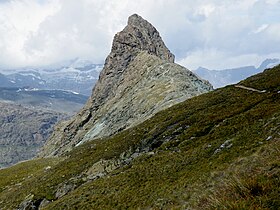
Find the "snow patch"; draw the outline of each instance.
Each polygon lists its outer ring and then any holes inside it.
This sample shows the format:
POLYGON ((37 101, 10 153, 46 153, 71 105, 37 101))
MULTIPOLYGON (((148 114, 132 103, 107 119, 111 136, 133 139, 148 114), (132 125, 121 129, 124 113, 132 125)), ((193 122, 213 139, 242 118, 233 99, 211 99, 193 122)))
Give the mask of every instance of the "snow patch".
MULTIPOLYGON (((23 91, 29 92, 28 91, 30 92, 33 91, 38 91, 40 89, 36 88, 24 88, 23 91)), ((22 91, 23 90, 21 89, 17 90, 20 91, 18 90, 22 91)))

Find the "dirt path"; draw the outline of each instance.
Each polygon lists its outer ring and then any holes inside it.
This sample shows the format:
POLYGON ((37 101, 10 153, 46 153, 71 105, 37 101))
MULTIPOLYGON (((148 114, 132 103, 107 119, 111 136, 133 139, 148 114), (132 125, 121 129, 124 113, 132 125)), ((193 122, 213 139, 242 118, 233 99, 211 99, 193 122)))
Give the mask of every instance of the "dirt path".
POLYGON ((266 93, 266 90, 259 90, 252 88, 241 85, 235 85, 235 87, 247 90, 260 93, 266 93))

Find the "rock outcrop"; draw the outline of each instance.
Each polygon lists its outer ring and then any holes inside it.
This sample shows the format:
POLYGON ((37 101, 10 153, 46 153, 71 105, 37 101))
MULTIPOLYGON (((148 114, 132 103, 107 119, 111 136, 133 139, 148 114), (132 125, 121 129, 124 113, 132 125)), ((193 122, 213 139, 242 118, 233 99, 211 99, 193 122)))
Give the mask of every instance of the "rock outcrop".
POLYGON ((123 130, 136 125, 144 121, 152 116, 159 111, 192 97, 212 90, 212 86, 206 81, 200 79, 190 71, 174 63, 174 56, 165 45, 156 29, 149 23, 141 17, 135 14, 129 17, 127 26, 120 32, 115 35, 112 47, 111 52, 106 59, 105 64, 98 81, 94 87, 92 95, 83 109, 74 117, 68 121, 61 123, 56 129, 52 136, 41 151, 40 156, 51 156, 60 155, 89 140, 109 136, 123 130))

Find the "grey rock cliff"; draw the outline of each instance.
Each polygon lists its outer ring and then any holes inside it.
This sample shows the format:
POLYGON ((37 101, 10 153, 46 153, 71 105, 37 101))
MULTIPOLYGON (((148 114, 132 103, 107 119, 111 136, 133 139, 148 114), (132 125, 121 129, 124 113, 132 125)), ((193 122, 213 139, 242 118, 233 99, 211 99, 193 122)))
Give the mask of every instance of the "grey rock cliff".
POLYGON ((115 90, 120 82, 122 78, 123 73, 126 71, 127 67, 141 51, 145 51, 149 53, 157 56, 163 60, 170 62, 174 62, 174 56, 167 48, 161 38, 157 30, 149 23, 145 20, 136 14, 129 17, 128 21, 128 25, 124 29, 124 30, 116 34, 114 38, 112 47, 111 52, 106 59, 104 69, 101 71, 99 79, 95 87, 90 101, 94 103, 89 106, 94 105, 94 110, 115 95, 115 90))
POLYGON ((131 15, 128 20, 128 25, 120 32, 115 35, 112 47, 111 52, 106 59, 105 64, 98 81, 94 87, 92 95, 83 109, 74 117, 68 121, 64 122, 57 126, 55 131, 41 152, 39 156, 50 156, 63 154, 78 145, 92 139, 108 136, 138 124, 149 118, 159 111, 192 97, 212 90, 212 86, 206 81, 200 79, 190 71, 181 66, 174 64, 174 56, 165 45, 156 29, 149 23, 141 17, 137 15, 131 15))

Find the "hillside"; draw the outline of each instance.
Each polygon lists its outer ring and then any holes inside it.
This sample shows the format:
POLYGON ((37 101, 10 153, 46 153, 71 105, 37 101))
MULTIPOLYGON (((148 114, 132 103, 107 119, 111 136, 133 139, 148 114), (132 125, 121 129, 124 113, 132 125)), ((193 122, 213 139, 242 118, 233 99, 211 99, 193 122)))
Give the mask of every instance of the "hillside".
POLYGON ((52 111, 48 111, 40 109, 34 109, 27 108, 23 106, 5 102, 1 101, 0 106, 0 168, 4 167, 9 166, 23 160, 27 160, 33 158, 37 153, 40 147, 45 143, 47 139, 53 131, 53 126, 60 120, 67 117, 66 115, 52 111))
POLYGON ((59 157, 33 160, 0 171, 0 209, 28 208, 32 206, 36 209, 90 209, 210 209, 280 209, 279 199, 280 157, 279 148, 280 132, 280 65, 240 82, 237 86, 232 85, 187 100, 160 112, 151 118, 139 125, 121 132, 116 135, 88 142, 74 148, 71 152, 59 157))

